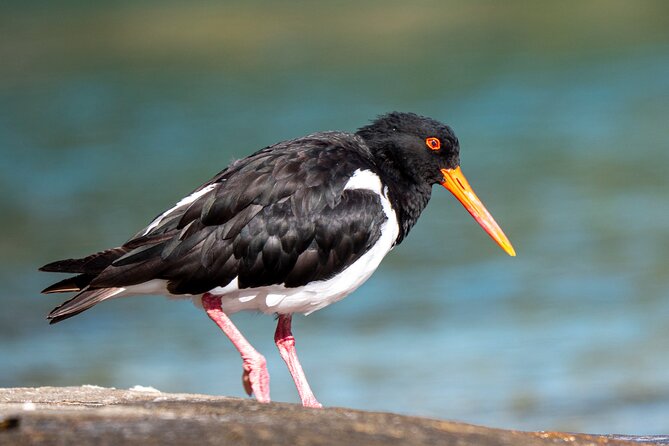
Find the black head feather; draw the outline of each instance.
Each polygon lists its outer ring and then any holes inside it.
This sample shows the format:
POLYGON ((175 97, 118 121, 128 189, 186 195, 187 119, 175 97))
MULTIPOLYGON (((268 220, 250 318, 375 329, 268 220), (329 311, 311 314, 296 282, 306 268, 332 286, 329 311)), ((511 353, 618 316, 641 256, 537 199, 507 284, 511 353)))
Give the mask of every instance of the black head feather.
POLYGON ((436 120, 411 113, 392 112, 378 118, 370 124, 359 129, 357 134, 363 138, 379 163, 389 175, 397 176, 394 180, 402 179, 409 182, 435 184, 443 180, 440 169, 450 169, 459 166, 459 142, 452 129, 448 126, 436 120), (437 138, 440 143, 440 149, 436 150, 430 148, 425 141, 429 138, 437 138))
POLYGON ((459 166, 459 142, 452 129, 448 126, 436 120, 411 113, 391 112, 378 118, 370 124, 359 129, 357 133, 365 142, 371 151, 388 188, 389 197, 400 217, 401 229, 397 243, 401 242, 415 223, 430 199, 432 186, 443 181, 442 169, 451 169, 459 166), (437 138, 439 142, 438 151, 428 145, 428 138, 437 138))

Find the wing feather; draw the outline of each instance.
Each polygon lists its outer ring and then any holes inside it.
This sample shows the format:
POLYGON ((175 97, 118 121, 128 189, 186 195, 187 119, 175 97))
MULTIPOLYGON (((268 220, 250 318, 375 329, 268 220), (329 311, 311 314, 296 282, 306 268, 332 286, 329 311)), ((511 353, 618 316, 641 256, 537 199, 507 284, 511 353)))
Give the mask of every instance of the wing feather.
POLYGON ((278 144, 234 163, 192 194, 193 200, 185 200, 160 216, 136 236, 123 245, 124 254, 97 275, 89 285, 89 290, 121 288, 155 279, 167 279, 169 292, 176 294, 200 294, 218 286, 225 286, 237 276, 240 288, 284 283, 288 287, 301 286, 312 280, 326 280, 341 271, 370 249, 380 236, 379 228, 386 218, 378 194, 366 189, 345 190, 346 183, 357 168, 375 168, 369 154, 354 135, 339 133, 324 133, 278 144))

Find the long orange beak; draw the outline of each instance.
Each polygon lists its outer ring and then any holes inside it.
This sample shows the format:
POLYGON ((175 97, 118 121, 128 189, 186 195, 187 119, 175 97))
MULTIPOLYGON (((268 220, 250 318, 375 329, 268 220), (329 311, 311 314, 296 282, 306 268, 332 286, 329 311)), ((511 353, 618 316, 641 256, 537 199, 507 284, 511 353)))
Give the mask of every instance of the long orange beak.
POLYGON ((459 166, 453 169, 441 169, 444 179, 441 184, 453 194, 480 225, 497 243, 505 252, 511 256, 516 256, 515 251, 508 239, 494 219, 474 192, 463 174, 459 166))

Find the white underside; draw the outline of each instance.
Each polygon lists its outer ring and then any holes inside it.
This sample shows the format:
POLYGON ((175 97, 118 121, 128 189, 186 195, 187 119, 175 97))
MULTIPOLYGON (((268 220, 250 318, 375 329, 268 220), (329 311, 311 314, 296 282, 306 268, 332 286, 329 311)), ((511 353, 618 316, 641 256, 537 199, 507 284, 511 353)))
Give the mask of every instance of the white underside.
MULTIPOLYGON (((265 313, 300 313, 309 314, 344 298, 366 281, 377 268, 384 257, 392 248, 399 233, 398 219, 386 195, 387 190, 382 190, 382 185, 378 176, 369 170, 357 170, 348 182, 344 190, 363 189, 370 190, 378 194, 387 219, 381 227, 381 235, 372 248, 346 269, 331 279, 312 282, 302 287, 288 288, 280 284, 256 288, 239 289, 237 278, 233 279, 228 285, 210 290, 210 294, 221 296, 222 310, 229 314, 241 311, 257 311, 265 313)), ((201 295, 170 295, 166 288, 166 281, 157 279, 145 283, 127 287, 113 297, 118 297, 141 294, 165 294, 175 298, 191 298, 196 305, 201 306, 201 295)), ((155 219, 158 223, 168 212, 155 219)), ((175 208, 185 204, 183 199, 175 208)))

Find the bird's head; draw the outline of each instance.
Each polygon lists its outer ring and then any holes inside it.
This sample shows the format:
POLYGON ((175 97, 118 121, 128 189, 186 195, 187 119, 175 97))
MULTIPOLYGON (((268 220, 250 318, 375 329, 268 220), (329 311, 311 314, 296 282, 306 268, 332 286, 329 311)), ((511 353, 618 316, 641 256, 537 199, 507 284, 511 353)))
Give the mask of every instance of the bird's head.
POLYGON ((450 127, 436 120, 411 113, 392 112, 381 116, 370 124, 359 129, 357 134, 363 138, 374 155, 386 168, 395 179, 404 182, 432 185, 439 183, 451 192, 482 227, 508 255, 515 256, 515 252, 510 242, 473 190, 460 169, 459 141, 450 127))

